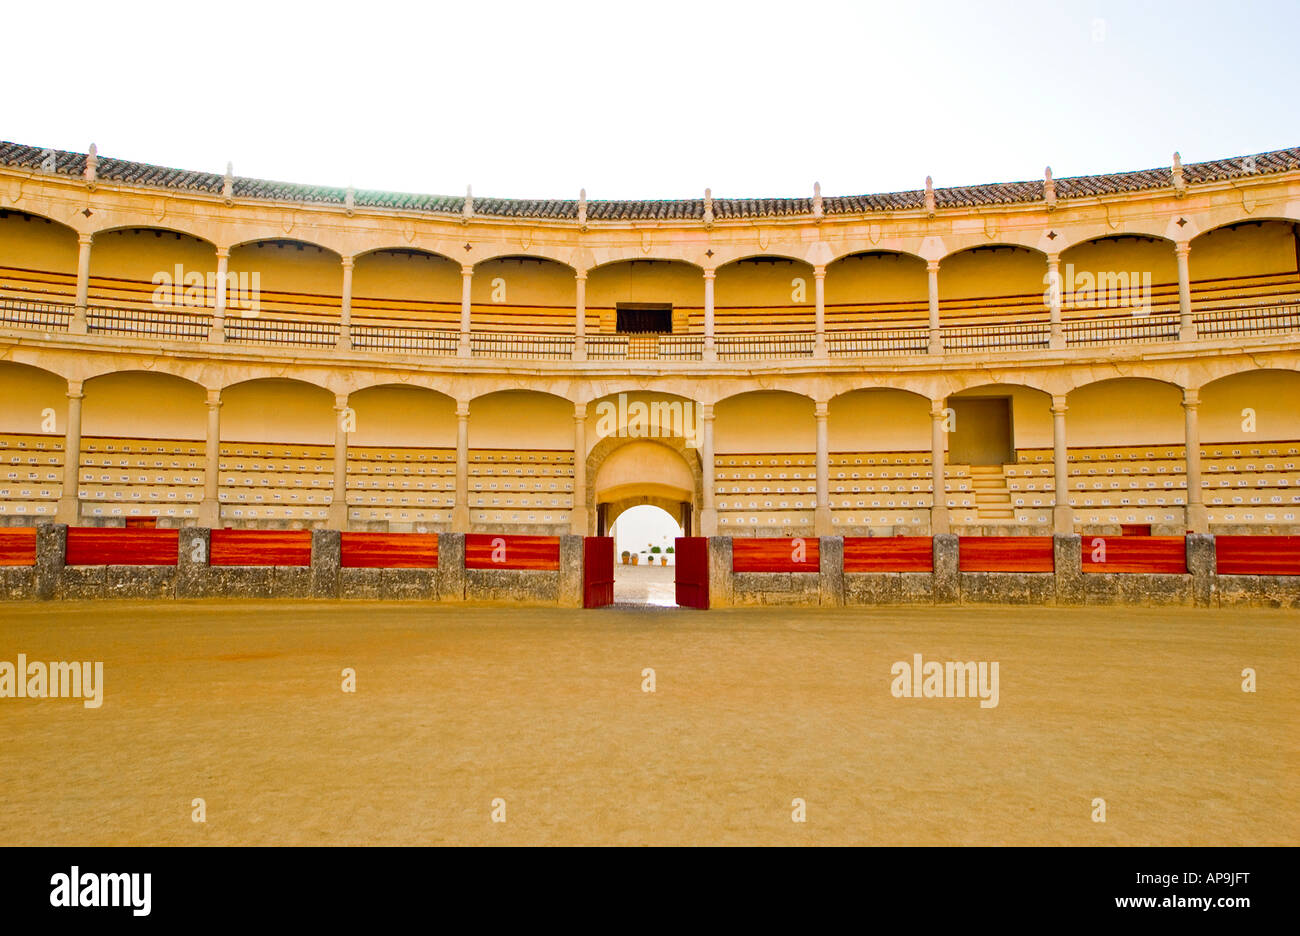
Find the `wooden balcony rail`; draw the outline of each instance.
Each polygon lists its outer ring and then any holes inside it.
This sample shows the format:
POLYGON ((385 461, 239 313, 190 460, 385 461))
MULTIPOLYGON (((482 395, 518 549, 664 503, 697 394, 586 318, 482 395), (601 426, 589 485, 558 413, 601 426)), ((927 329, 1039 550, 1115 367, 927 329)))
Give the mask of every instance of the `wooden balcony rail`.
POLYGON ((172 338, 186 340, 206 340, 211 332, 212 316, 206 312, 175 311, 90 307, 87 310, 87 331, 91 334, 130 334, 172 338))
POLYGON ((66 330, 74 312, 72 306, 4 298, 0 298, 0 326, 49 330, 66 330))
POLYGON ((1067 347, 1092 346, 1171 341, 1178 341, 1180 318, 1178 314, 1134 315, 1114 316, 1069 320, 1062 323, 1067 347))

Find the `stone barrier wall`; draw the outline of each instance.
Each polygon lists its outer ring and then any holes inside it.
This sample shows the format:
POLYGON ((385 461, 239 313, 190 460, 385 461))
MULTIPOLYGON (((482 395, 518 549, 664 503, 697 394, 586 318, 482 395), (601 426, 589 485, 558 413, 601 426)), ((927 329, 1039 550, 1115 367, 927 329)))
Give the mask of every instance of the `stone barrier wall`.
MULTIPOLYGON (((1054 535, 1052 542, 1053 571, 962 571, 957 535, 932 537, 932 571, 845 572, 843 537, 820 537, 818 555, 808 571, 734 572, 732 537, 711 537, 708 543, 710 607, 761 605, 840 606, 967 604, 1249 606, 1300 608, 1300 575, 1217 574, 1215 536, 1186 536, 1186 573, 1108 572, 1084 571, 1085 540, 1078 535, 1054 535)), ((0 599, 25 600, 128 598, 285 598, 407 599, 535 604, 579 608, 583 599, 583 536, 559 536, 559 570, 465 568, 465 534, 439 533, 437 568, 343 568, 338 531, 312 530, 310 563, 301 567, 210 565, 211 530, 194 526, 178 530, 177 565, 66 565, 67 528, 59 524, 37 525, 35 565, 0 567, 0 599)))
POLYGON ((820 537, 820 573, 758 572, 731 572, 729 539, 717 538, 710 542, 712 607, 779 604, 819 605, 823 606, 997 604, 1050 605, 1150 605, 1215 606, 1243 605, 1300 608, 1300 575, 1217 575, 1214 535, 1186 536, 1186 573, 1083 572, 1083 537, 1059 534, 1053 537, 1054 572, 985 571, 961 572, 957 535, 933 536, 933 569, 929 572, 844 572, 843 567, 843 537, 820 537))

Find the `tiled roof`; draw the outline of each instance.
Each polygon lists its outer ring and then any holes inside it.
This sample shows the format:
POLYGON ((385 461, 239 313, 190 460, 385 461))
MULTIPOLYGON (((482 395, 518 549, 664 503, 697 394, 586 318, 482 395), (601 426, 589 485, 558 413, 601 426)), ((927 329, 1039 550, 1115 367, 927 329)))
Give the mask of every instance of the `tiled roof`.
MULTIPOLYGON (((174 169, 99 156, 96 175, 102 181, 182 191, 221 194, 225 178, 221 174, 174 169)), ((1184 165, 1183 176, 1186 185, 1300 169, 1300 147, 1254 155, 1184 165)), ((587 217, 589 221, 666 220, 703 220, 705 211, 704 199, 674 200, 588 200, 587 217)), ((1171 167, 1054 180, 1057 200, 1166 188, 1174 185, 1171 167)), ((938 209, 1035 202, 1045 197, 1043 180, 934 188, 935 204, 938 209)), ((346 201, 347 189, 268 181, 236 176, 232 178, 232 192, 236 198, 342 205, 346 201)), ((474 214, 490 217, 578 220, 578 200, 547 200, 474 198, 474 214)), ((812 197, 742 199, 714 198, 713 215, 718 220, 812 215, 812 197)), ((362 190, 354 192, 355 206, 460 215, 466 202, 463 196, 441 196, 362 190)), ((830 216, 917 209, 925 206, 925 190, 824 198, 823 213, 830 216)), ((87 155, 0 141, 0 165, 38 170, 51 153, 54 158, 53 172, 58 175, 83 176, 87 155)))

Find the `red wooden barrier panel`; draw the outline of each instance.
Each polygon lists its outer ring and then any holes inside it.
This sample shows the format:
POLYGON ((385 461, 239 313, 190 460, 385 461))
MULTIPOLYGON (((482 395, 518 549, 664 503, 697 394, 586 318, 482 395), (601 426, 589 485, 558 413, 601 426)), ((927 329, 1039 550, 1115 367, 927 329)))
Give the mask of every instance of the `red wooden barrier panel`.
POLYGON ((761 538, 735 538, 732 542, 732 558, 733 572, 820 572, 819 541, 816 537, 767 537, 761 538))
POLYGON ((909 536, 891 536, 887 537, 844 537, 844 572, 933 572, 933 537, 909 536))
POLYGON ((36 529, 32 527, 0 527, 0 566, 34 566, 36 557, 36 529))
POLYGON ((704 537, 679 537, 674 539, 675 549, 675 600, 679 606, 685 608, 708 609, 710 601, 708 539, 704 537))
POLYGON ((614 541, 612 537, 584 537, 584 580, 583 584, 584 604, 585 608, 602 607, 612 604, 614 600, 614 541))
POLYGON ((494 534, 465 534, 465 569, 513 569, 555 571, 559 569, 559 537, 494 534))
POLYGON ((341 566, 345 568, 436 568, 438 564, 438 534, 361 532, 342 532, 341 537, 341 566))
POLYGON ((72 566, 127 565, 146 565, 173 566, 177 564, 179 531, 175 529, 144 529, 69 527, 67 531, 65 563, 72 566))
POLYGON ((959 537, 959 571, 966 572, 1006 571, 1011 572, 1054 572, 1053 541, 1051 537, 997 536, 978 537, 959 537))
POLYGON ((1220 574, 1300 575, 1300 536, 1230 535, 1216 536, 1217 570, 1220 574))
POLYGON ((211 533, 209 564, 213 566, 309 566, 311 559, 311 532, 306 530, 255 530, 213 529, 211 533))
POLYGON ((1083 536, 1081 540, 1082 556, 1082 571, 1086 573, 1157 573, 1180 574, 1187 573, 1185 537, 1091 536, 1083 536))

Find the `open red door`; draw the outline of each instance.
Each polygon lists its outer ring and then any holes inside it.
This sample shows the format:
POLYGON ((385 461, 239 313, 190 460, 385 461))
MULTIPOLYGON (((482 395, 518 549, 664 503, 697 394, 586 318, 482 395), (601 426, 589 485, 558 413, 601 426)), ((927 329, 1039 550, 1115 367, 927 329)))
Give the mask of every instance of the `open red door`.
POLYGON ((704 609, 709 608, 709 576, 708 541, 706 537, 683 537, 675 539, 675 584, 676 602, 681 607, 704 609))
POLYGON ((585 608, 603 607, 612 604, 614 599, 614 541, 612 537, 584 537, 584 571, 583 592, 585 608))

